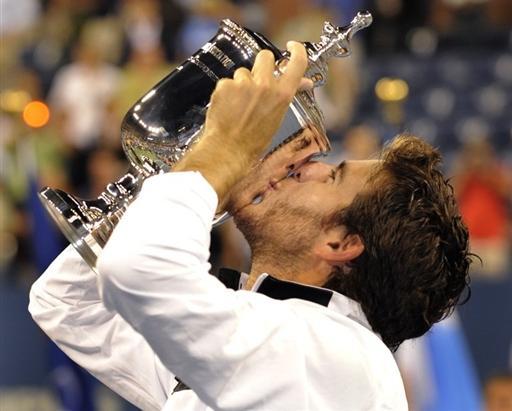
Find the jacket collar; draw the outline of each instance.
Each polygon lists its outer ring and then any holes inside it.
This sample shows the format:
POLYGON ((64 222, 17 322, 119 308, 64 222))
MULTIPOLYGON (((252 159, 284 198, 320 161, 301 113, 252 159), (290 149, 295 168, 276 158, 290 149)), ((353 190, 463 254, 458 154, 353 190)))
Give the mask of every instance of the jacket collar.
MULTIPOLYGON (((296 298, 308 301, 324 306, 350 318, 366 328, 372 330, 365 315, 362 310, 360 304, 344 295, 328 289, 306 285, 289 281, 279 280, 265 273, 260 275, 253 286, 252 291, 260 293, 274 299, 283 300, 296 298)), ((248 275, 231 269, 221 268, 219 272, 218 278, 227 287, 236 290, 242 289, 248 279, 248 275)))

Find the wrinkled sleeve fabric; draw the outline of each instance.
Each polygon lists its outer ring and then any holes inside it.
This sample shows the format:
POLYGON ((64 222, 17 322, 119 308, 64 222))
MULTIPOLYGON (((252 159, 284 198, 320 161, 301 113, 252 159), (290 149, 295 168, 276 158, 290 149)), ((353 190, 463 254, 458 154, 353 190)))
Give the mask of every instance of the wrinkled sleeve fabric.
POLYGON ((101 293, 107 308, 117 312, 145 338, 166 367, 192 389, 205 404, 215 409, 264 409, 264 401, 286 406, 292 387, 294 396, 299 400, 307 392, 297 392, 297 380, 304 377, 304 363, 300 345, 294 343, 302 334, 300 322, 294 321, 294 314, 286 305, 256 293, 230 290, 208 273, 210 231, 217 204, 217 194, 198 171, 157 175, 146 180, 139 196, 131 205, 115 229, 98 262, 101 293))
POLYGON ((173 375, 162 364, 144 338, 131 327, 119 314, 107 310, 100 299, 97 283, 97 276, 88 266, 72 246, 68 246, 33 285, 30 292, 29 310, 34 320, 45 332, 70 358, 90 372, 107 386, 129 401, 144 410, 160 410, 176 382, 173 375))

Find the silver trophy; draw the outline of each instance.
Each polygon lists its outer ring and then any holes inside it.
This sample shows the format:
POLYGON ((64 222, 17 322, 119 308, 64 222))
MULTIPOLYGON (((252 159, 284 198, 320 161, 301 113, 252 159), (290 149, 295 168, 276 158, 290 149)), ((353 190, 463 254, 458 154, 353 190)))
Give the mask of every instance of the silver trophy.
MULTIPOLYGON (((280 51, 262 35, 242 27, 230 20, 223 20, 216 35, 198 51, 175 69, 140 99, 126 114, 121 125, 121 136, 123 149, 131 165, 130 171, 117 181, 107 185, 99 197, 93 200, 82 200, 60 190, 46 187, 40 193, 40 198, 46 209, 64 234, 94 271, 97 258, 115 226, 129 205, 137 195, 145 178, 158 173, 168 171, 200 137, 211 95, 219 78, 231 77, 236 69, 242 67, 251 68, 258 52, 264 48, 273 51, 277 62, 287 58, 287 52, 280 51)), ((327 60, 333 57, 344 57, 350 55, 350 40, 357 31, 370 25, 373 17, 367 12, 360 12, 347 26, 337 27, 325 21, 320 41, 316 43, 304 42, 308 53, 309 65, 305 75, 313 81, 315 87, 323 85, 327 77, 327 60)), ((280 147, 301 135, 303 130, 313 134, 317 144, 316 154, 327 152, 330 147, 323 124, 323 116, 315 101, 313 91, 303 91, 296 94, 281 126, 273 139, 268 157, 280 147)), ((229 216, 225 213, 215 217, 214 225, 219 224, 229 216)), ((280 73, 276 64, 276 76, 280 73)))

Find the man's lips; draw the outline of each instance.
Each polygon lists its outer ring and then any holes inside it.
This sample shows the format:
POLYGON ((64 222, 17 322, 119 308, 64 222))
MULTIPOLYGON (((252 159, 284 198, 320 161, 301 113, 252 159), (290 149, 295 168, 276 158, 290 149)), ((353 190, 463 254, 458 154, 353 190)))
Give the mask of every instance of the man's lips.
POLYGON ((243 208, 249 205, 261 202, 269 193, 279 188, 280 182, 294 174, 300 167, 309 161, 316 155, 326 152, 330 149, 329 143, 326 137, 318 133, 312 127, 303 129, 284 144, 282 144, 254 166, 247 176, 237 183, 230 193, 230 197, 228 203, 228 210, 233 216, 243 208))
POLYGON ((277 190, 278 188, 279 182, 282 181, 275 178, 272 178, 269 182, 268 186, 268 190, 277 190))
MULTIPOLYGON (((267 196, 269 194, 278 190, 279 190, 281 183, 284 179, 292 178, 294 176, 287 176, 282 179, 278 180, 279 179, 272 178, 271 180, 266 187, 263 192, 257 194, 255 198, 254 197, 251 203, 246 205, 255 205, 261 203, 267 196)), ((236 210, 240 212, 240 209, 236 210)))
MULTIPOLYGON (((230 208, 230 212, 234 214, 249 205, 253 205, 258 204, 266 198, 268 194, 279 189, 280 183, 286 179, 291 178, 295 175, 289 171, 284 172, 278 168, 273 175, 276 175, 280 178, 270 177, 270 181, 268 180, 267 173, 255 173, 261 177, 249 178, 242 183, 246 184, 242 190, 233 193, 233 207, 230 208), (250 184, 252 179, 254 184, 250 184)), ((293 170, 297 170, 305 164, 309 162, 314 155, 314 153, 293 163, 293 170)))

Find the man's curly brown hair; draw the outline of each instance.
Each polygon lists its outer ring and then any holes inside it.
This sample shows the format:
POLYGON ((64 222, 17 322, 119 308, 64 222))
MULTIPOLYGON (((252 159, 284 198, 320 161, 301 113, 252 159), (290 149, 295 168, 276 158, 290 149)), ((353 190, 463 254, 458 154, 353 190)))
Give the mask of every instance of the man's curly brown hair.
POLYGON ((330 220, 330 224, 346 225, 348 234, 358 234, 366 247, 361 255, 349 263, 350 270, 346 273, 334 272, 325 286, 348 296, 359 302, 374 331, 380 334, 385 344, 394 351, 405 340, 423 335, 435 323, 449 315, 460 300, 466 301, 470 296, 468 272, 472 257, 468 245, 468 231, 461 218, 451 186, 443 176, 439 168, 441 157, 438 151, 419 138, 409 135, 400 135, 382 153, 382 163, 370 181, 371 189, 357 195, 351 205, 337 212, 330 220), (466 296, 461 298, 465 289, 466 296))

